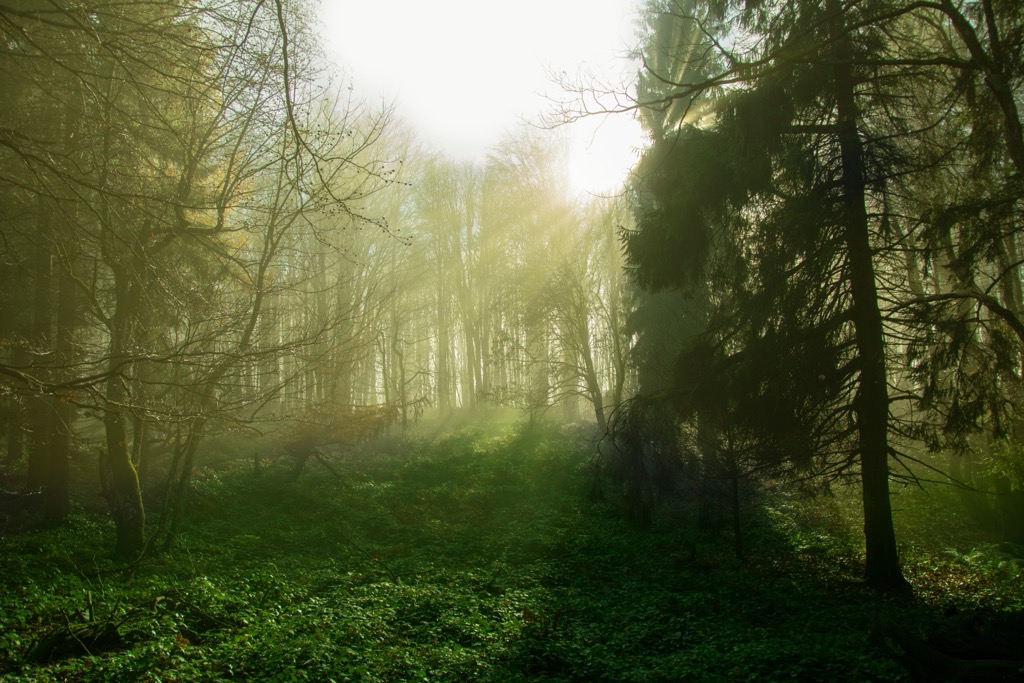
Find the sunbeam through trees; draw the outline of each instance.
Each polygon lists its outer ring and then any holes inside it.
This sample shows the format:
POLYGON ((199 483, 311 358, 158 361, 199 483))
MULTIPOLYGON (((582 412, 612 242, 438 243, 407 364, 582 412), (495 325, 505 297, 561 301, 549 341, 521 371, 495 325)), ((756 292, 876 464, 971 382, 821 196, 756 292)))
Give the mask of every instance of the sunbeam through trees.
POLYGON ((536 55, 585 50, 562 13, 438 3, 429 13, 397 3, 376 60, 438 93, 437 111, 410 118, 401 89, 380 99, 337 62, 329 24, 345 12, 298 0, 220 3, 203 0, 0 0, 0 676, 4 680, 350 680, 354 681, 1017 680, 1024 676, 1024 302, 1020 229, 1024 220, 1024 11, 1012 0, 642 1, 632 11, 633 43, 619 46, 619 66, 532 64, 530 39, 565 41, 536 55), (418 17, 417 34, 477 46, 504 18, 520 30, 521 64, 546 78, 545 110, 524 97, 517 124, 472 153, 436 145, 424 122, 465 114, 447 79, 480 101, 490 92, 475 69, 433 68, 401 22, 418 17), (613 120, 642 129, 631 165, 581 170, 580 126, 613 120), (581 190, 581 176, 624 179, 600 194, 581 190))

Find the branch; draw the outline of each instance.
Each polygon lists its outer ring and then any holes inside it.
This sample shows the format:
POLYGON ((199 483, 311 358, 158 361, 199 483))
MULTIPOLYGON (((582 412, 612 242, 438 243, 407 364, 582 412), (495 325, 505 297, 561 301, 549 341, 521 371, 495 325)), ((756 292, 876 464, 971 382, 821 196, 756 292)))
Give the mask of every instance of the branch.
POLYGON ((985 307, 993 314, 1008 324, 1018 337, 1022 344, 1024 344, 1024 322, 1012 311, 1004 306, 992 296, 987 294, 971 292, 950 292, 915 298, 904 303, 899 307, 907 307, 919 304, 961 300, 974 300, 985 307))

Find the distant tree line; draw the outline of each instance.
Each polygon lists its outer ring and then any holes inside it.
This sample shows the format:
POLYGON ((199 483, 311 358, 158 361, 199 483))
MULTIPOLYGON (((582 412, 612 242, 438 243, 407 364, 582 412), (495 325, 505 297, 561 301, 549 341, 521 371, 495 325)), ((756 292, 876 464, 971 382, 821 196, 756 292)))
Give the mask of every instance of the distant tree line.
POLYGON ((318 49, 311 10, 300 2, 226 3, 174 0, 51 3, 44 0, 21 0, 0 6, 0 420, 3 443, 3 488, 54 523, 69 514, 73 463, 95 463, 100 488, 116 523, 116 550, 127 557, 174 538, 206 437, 227 432, 268 433, 288 424, 295 440, 360 438, 394 422, 407 426, 429 407, 444 413, 486 405, 513 405, 536 417, 558 402, 575 416, 586 406, 598 422, 623 393, 628 371, 620 333, 625 302, 616 229, 629 218, 624 203, 576 200, 567 193, 564 139, 540 133, 511 134, 483 165, 461 164, 425 149, 391 118, 390 110, 350 99, 318 49), (156 475, 163 479, 154 496, 147 522, 143 491, 156 475))

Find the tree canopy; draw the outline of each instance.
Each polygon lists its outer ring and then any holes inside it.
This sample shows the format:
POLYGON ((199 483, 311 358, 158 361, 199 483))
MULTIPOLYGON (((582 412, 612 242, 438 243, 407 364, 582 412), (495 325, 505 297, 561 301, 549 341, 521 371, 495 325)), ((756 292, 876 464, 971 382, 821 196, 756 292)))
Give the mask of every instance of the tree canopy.
POLYGON ((1000 94, 1007 86, 1019 93, 1020 63, 1006 56, 1020 43, 1020 12, 1001 3, 717 3, 655 2, 648 5, 649 29, 636 103, 654 140, 637 173, 637 230, 627 236, 627 257, 642 287, 680 289, 697 302, 691 315, 699 332, 682 345, 671 393, 683 412, 713 425, 720 439, 740 437, 755 449, 755 468, 782 462, 824 475, 859 471, 864 504, 868 579, 879 586, 902 586, 889 503, 890 467, 908 467, 914 443, 955 444, 955 435, 985 429, 999 439, 1015 420, 1009 407, 1020 380, 1020 343, 1010 341, 1019 322, 1018 268, 1019 176, 1015 147, 1021 142, 1015 100, 1000 94), (972 182, 971 193, 1002 216, 981 226, 973 219, 988 208, 963 205, 964 169, 980 163, 1002 180, 983 190, 972 182))

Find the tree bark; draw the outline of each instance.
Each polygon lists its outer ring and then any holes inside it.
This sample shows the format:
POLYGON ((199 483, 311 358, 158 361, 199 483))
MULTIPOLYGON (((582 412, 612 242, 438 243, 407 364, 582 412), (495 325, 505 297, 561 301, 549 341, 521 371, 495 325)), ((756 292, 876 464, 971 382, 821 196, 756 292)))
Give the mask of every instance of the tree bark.
MULTIPOLYGON (((77 300, 77 285, 72 271, 79 257, 75 232, 78 216, 77 203, 67 202, 61 207, 61 224, 53 224, 51 250, 58 257, 57 284, 56 327, 54 345, 55 359, 55 379, 62 383, 74 378, 74 364, 77 352, 76 336, 78 323, 77 300)), ((70 511, 70 487, 71 437, 75 412, 72 392, 65 392, 54 397, 54 426, 49 454, 49 477, 46 501, 46 517, 51 523, 65 519, 70 511)), ((80 130, 84 107, 80 83, 72 78, 67 86, 63 112, 63 149, 70 159, 77 157, 82 146, 80 130)))
POLYGON ((106 449, 101 455, 100 468, 104 484, 104 491, 116 529, 116 553, 123 557, 136 557, 144 548, 145 515, 138 476, 133 463, 127 428, 128 419, 125 413, 128 396, 123 375, 127 361, 125 328, 132 309, 130 288, 123 275, 115 275, 118 296, 117 307, 112 320, 107 386, 107 411, 104 418, 106 449))
MULTIPOLYGON (((74 409, 73 396, 69 393, 55 397, 55 419, 49 455, 48 476, 48 494, 46 500, 46 518, 53 523, 65 519, 70 511, 70 484, 71 438, 74 409)), ((60 268, 58 293, 56 342, 55 346, 58 378, 65 380, 70 379, 76 350, 75 329, 77 323, 76 300, 76 286, 69 271, 70 267, 66 253, 60 268)))
POLYGON ((860 361, 860 372, 854 406, 857 421, 866 549, 865 578, 871 585, 888 590, 905 590, 909 588, 900 567, 893 523, 889 489, 888 448, 889 404, 883 323, 878 301, 865 198, 866 188, 863 146, 859 134, 853 79, 849 66, 847 38, 840 38, 839 55, 835 68, 839 144, 841 152, 844 223, 856 348, 860 361))
MULTIPOLYGON (((48 370, 43 369, 51 361, 52 342, 51 323, 53 319, 52 300, 53 263, 51 213, 45 199, 40 196, 37 200, 37 242, 34 246, 32 293, 32 319, 29 346, 30 357, 39 378, 51 379, 48 370)), ((27 485, 30 490, 44 490, 48 487, 50 476, 50 459, 49 455, 54 424, 54 409, 52 397, 35 391, 28 400, 30 433, 28 454, 27 485)))
POLYGON ((987 12, 986 32, 989 43, 987 50, 973 24, 961 12, 952 0, 940 0, 941 11, 947 15, 971 56, 973 62, 982 72, 993 98, 1000 110, 1005 141, 1008 155, 1019 174, 1024 174, 1024 127, 1021 122, 1007 61, 1004 57, 1004 46, 997 31, 997 26, 992 14, 987 12))
POLYGON ((605 432, 607 425, 602 390, 596 371, 589 339, 586 318, 581 321, 573 321, 580 323, 579 336, 578 342, 583 361, 587 393, 593 407, 598 427, 601 433, 605 432))
POLYGON ((136 470, 131 461, 125 417, 117 411, 109 411, 104 421, 106 432, 106 451, 101 451, 100 468, 104 483, 104 491, 116 530, 116 554, 125 558, 135 558, 144 548, 145 514, 136 470))
MULTIPOLYGON (((130 269, 119 263, 113 249, 108 247, 106 255, 114 277, 115 308, 108 322, 110 338, 106 385, 106 412, 104 418, 106 450, 101 452, 100 473, 105 495, 116 529, 116 555, 127 558, 135 558, 144 550, 145 515, 137 471, 133 462, 128 432, 130 394, 128 388, 131 338, 139 315, 138 287, 131 281, 130 269)), ((105 229, 110 232, 109 221, 105 229)))
MULTIPOLYGON (((6 447, 5 464, 12 466, 19 464, 24 454, 24 411, 21 396, 12 393, 6 399, 5 411, 6 423, 6 447)), ((17 349, 14 354, 16 359, 17 349)))

